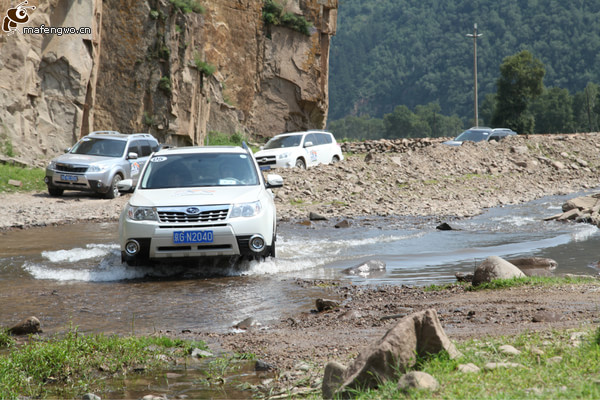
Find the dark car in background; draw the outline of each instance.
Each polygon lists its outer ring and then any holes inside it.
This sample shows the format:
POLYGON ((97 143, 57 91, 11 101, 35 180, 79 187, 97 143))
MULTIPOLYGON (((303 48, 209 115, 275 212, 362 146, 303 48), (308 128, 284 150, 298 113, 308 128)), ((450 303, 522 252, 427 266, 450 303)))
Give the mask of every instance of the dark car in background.
POLYGON ((508 136, 517 135, 517 133, 507 128, 473 127, 463 132, 454 139, 449 141, 443 142, 444 144, 452 146, 459 146, 466 141, 478 142, 485 141, 489 142, 492 141, 500 141, 508 136))

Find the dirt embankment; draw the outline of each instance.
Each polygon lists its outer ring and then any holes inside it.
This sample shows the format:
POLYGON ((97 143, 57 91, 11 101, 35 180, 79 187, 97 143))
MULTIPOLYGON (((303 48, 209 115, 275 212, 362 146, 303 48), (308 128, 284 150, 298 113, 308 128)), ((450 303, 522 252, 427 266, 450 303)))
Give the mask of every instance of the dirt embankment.
MULTIPOLYGON (((395 145, 390 141, 381 141, 377 147, 389 152, 381 153, 364 148, 371 153, 349 154, 344 161, 334 165, 322 165, 307 170, 289 169, 272 170, 284 177, 284 187, 275 191, 279 219, 304 219, 311 211, 333 219, 372 215, 390 216, 401 215, 451 217, 471 216, 481 212, 484 208, 529 201, 547 195, 566 194, 600 187, 600 133, 566 135, 539 135, 511 137, 499 143, 466 143, 459 147, 445 146, 438 140, 427 141, 420 147, 411 146, 408 139, 404 145, 395 145)), ((44 193, 0 194, 0 229, 67 223, 85 220, 116 220, 129 196, 108 200, 73 192, 57 198, 44 193)))

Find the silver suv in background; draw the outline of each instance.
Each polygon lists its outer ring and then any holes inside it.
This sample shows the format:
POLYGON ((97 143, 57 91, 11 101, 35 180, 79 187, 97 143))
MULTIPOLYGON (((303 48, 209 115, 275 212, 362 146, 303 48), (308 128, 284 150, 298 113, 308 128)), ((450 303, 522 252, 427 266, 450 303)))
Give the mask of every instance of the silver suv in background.
POLYGON ((509 136, 517 135, 517 133, 507 128, 494 128, 494 129, 486 127, 473 127, 459 134, 455 139, 443 142, 443 144, 454 146, 459 146, 466 141, 478 142, 485 141, 490 142, 495 141, 497 142, 509 136))
POLYGON ((96 131, 82 138, 64 154, 52 160, 46 168, 45 182, 47 185, 49 194, 53 196, 61 196, 65 190, 72 190, 98 193, 109 199, 120 196, 117 184, 120 180, 131 179, 136 182, 142 169, 150 154, 159 149, 159 142, 151 135, 146 133, 124 134, 113 131, 96 131))

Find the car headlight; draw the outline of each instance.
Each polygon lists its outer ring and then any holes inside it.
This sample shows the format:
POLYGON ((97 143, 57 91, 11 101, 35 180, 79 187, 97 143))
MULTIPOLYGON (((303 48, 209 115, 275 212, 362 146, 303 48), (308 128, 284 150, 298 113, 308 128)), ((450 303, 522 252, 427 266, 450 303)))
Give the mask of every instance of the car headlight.
POLYGON ((55 170, 56 168, 56 162, 54 161, 50 161, 47 167, 48 169, 55 170))
POLYGON ((105 165, 92 165, 88 168, 88 172, 103 172, 107 170, 109 168, 105 165))
POLYGON ((287 152, 286 153, 282 153, 277 157, 280 159, 285 159, 289 157, 291 153, 287 152))
POLYGON ((147 220, 154 221, 158 221, 158 216, 154 208, 150 207, 144 207, 128 206, 127 213, 129 219, 139 221, 147 220))
POLYGON ((230 218, 244 217, 252 217, 259 214, 262 208, 260 201, 254 201, 256 202, 246 203, 234 204, 231 211, 230 218))

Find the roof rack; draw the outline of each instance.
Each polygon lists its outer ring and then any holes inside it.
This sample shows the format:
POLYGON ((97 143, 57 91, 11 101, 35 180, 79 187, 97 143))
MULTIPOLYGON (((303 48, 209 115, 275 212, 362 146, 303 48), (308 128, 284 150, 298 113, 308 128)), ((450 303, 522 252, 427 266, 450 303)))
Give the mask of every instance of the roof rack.
POLYGON ((116 135, 121 134, 120 132, 116 131, 110 131, 106 130, 104 131, 95 131, 90 133, 89 135, 100 135, 107 134, 116 135))

